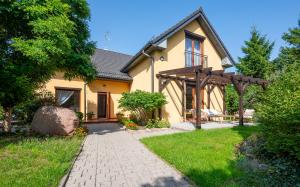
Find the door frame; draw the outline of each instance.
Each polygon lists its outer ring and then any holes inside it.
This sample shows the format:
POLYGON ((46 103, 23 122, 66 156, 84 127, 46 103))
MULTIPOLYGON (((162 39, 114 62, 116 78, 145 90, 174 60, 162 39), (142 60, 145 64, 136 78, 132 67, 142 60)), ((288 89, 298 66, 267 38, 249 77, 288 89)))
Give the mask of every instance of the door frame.
POLYGON ((108 92, 97 92, 97 118, 106 119, 109 119, 110 117, 110 101, 109 103, 110 97, 110 93, 108 92), (99 105, 98 107, 99 103, 99 95, 106 95, 106 116, 103 118, 104 117, 99 117, 99 105))

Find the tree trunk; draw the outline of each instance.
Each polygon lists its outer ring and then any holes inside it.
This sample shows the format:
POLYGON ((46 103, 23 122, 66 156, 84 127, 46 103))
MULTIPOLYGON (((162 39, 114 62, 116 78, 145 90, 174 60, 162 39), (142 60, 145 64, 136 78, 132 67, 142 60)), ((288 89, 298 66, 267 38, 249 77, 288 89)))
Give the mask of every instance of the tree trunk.
POLYGON ((11 126, 12 112, 12 108, 8 107, 9 108, 5 108, 4 111, 4 119, 3 128, 4 132, 11 132, 11 126))

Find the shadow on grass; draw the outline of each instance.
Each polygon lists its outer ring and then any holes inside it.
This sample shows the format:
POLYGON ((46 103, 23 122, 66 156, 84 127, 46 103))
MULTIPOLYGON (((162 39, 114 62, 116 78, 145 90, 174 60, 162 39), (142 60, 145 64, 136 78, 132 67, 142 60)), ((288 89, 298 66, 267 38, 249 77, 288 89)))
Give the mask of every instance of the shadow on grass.
POLYGON ((195 169, 191 169, 187 172, 185 173, 187 177, 193 181, 197 186, 211 187, 214 186, 218 187, 219 186, 241 186, 240 183, 239 177, 241 176, 241 172, 237 168, 237 161, 231 161, 233 160, 229 161, 228 162, 228 166, 226 170, 220 169, 214 169, 210 171, 202 171, 195 169))
POLYGON ((245 139, 252 135, 254 133, 259 133, 260 131, 260 127, 258 126, 235 126, 237 127, 233 127, 232 130, 236 132, 244 138, 242 139, 245 139))
POLYGON ((190 186, 186 179, 182 178, 178 179, 173 178, 175 177, 169 176, 171 177, 160 177, 156 178, 154 182, 150 184, 151 183, 146 183, 141 185, 141 187, 170 187, 177 186, 184 187, 188 187, 190 186))

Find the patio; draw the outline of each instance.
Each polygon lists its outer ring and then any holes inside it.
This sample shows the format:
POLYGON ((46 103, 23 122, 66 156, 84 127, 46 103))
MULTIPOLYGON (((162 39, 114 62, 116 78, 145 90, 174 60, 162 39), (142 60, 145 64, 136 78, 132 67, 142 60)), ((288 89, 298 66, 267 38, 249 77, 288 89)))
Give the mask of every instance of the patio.
MULTIPOLYGON (((260 85, 264 90, 268 83, 266 80, 251 77, 247 76, 237 75, 233 72, 228 73, 223 70, 212 70, 212 68, 205 68, 201 65, 198 66, 196 66, 174 69, 160 72, 156 75, 159 80, 159 90, 161 93, 165 87, 171 82, 169 81, 174 81, 181 90, 182 92, 182 115, 183 121, 188 121, 195 123, 196 128, 201 128, 201 114, 201 110, 202 106, 200 90, 206 88, 207 94, 208 104, 207 108, 210 109, 210 95, 213 89, 217 87, 221 90, 223 97, 223 113, 219 115, 213 117, 226 118, 230 118, 231 116, 225 114, 226 109, 225 104, 225 86, 229 84, 233 84, 238 94, 239 98, 239 108, 238 113, 239 125, 244 125, 244 117, 243 98, 246 88, 251 84, 260 85), (186 97, 187 89, 187 85, 195 87, 196 91, 196 97, 195 118, 189 119, 186 118, 187 112, 186 97)), ((160 109, 159 115, 162 116, 160 109)))

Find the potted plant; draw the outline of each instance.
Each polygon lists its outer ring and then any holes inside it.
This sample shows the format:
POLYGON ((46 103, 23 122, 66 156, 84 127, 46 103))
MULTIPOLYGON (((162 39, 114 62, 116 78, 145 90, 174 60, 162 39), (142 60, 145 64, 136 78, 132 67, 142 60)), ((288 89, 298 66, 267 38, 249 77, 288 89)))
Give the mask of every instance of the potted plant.
POLYGON ((93 112, 89 112, 85 115, 87 115, 87 119, 90 120, 93 118, 94 114, 93 112))

